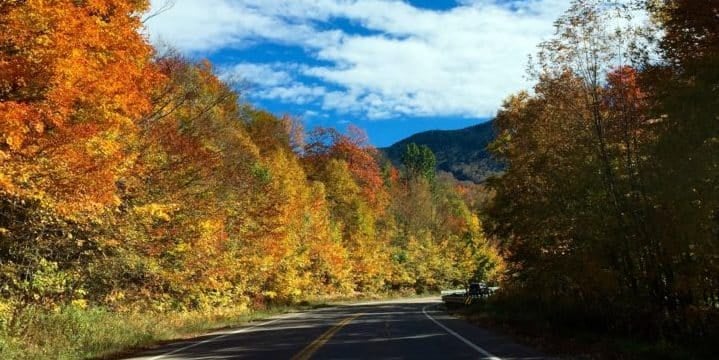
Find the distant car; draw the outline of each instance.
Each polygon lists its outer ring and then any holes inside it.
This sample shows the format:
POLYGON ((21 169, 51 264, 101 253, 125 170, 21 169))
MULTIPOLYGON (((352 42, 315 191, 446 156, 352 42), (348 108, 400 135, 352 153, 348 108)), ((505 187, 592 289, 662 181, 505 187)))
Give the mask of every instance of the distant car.
POLYGON ((483 290, 487 287, 483 285, 485 284, 477 283, 471 283, 469 286, 467 293, 468 296, 479 296, 483 295, 484 291, 483 290))
POLYGON ((478 300, 489 297, 497 288, 490 287, 486 284, 477 282, 478 283, 470 283, 467 289, 463 291, 462 290, 443 292, 442 300, 448 305, 452 304, 456 305, 460 304, 469 305, 478 300))

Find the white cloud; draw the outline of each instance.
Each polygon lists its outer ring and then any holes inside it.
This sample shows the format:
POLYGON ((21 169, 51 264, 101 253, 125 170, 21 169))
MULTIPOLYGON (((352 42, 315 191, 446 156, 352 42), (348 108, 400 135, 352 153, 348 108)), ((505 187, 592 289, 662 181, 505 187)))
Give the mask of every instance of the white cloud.
POLYGON ((325 95, 327 91, 324 87, 304 84, 295 79, 295 75, 302 67, 296 64, 288 63, 257 64, 251 63, 239 63, 231 66, 224 67, 220 71, 221 78, 235 82, 240 82, 248 85, 248 90, 251 96, 260 98, 278 100, 289 103, 301 105, 316 101, 325 95))
POLYGON ((281 100, 288 103, 292 103, 302 105, 315 101, 326 94, 325 88, 320 86, 309 86, 299 83, 295 83, 288 86, 278 86, 262 91, 257 95, 269 99, 281 100))
POLYGON ((293 77, 286 71, 276 68, 283 66, 279 64, 275 66, 267 64, 239 63, 220 70, 222 79, 243 80, 247 82, 265 87, 273 87, 285 85, 293 81, 293 77))
POLYGON ((493 115, 504 97, 528 85, 524 77, 527 56, 535 51, 535 45, 553 33, 553 22, 569 4, 566 0, 465 0, 451 10, 437 11, 416 8, 403 1, 385 0, 178 0, 173 8, 149 21, 148 28, 153 41, 165 40, 187 53, 209 52, 230 48, 241 48, 264 42, 301 47, 312 58, 331 64, 326 66, 240 63, 230 70, 258 86, 255 96, 301 104, 316 102, 325 110, 362 114, 370 118, 387 118, 401 116, 450 116, 484 117, 493 115), (345 19, 374 33, 371 35, 348 33, 332 28, 332 19, 345 19), (313 78, 327 86, 305 84, 300 79, 313 78))

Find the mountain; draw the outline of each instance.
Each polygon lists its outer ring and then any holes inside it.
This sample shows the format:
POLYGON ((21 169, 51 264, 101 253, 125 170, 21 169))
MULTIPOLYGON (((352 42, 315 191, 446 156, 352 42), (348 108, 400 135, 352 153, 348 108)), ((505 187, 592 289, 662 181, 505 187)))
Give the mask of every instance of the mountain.
POLYGON ((435 130, 418 133, 402 140, 386 148, 381 149, 388 158, 396 165, 401 164, 401 157, 407 145, 411 143, 428 146, 436 155, 438 170, 452 173, 457 180, 481 183, 490 176, 503 171, 503 165, 491 156, 486 146, 496 138, 492 120, 484 123, 457 130, 435 130))

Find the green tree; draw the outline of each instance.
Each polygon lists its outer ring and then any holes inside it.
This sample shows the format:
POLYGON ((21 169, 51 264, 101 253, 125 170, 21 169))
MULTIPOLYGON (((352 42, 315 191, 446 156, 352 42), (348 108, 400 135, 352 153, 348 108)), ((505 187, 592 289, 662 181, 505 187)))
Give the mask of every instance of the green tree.
POLYGON ((418 145, 415 143, 411 143, 407 145, 406 149, 401 158, 402 164, 404 165, 407 177, 411 179, 423 178, 433 182, 436 170, 436 157, 430 148, 425 145, 418 145))

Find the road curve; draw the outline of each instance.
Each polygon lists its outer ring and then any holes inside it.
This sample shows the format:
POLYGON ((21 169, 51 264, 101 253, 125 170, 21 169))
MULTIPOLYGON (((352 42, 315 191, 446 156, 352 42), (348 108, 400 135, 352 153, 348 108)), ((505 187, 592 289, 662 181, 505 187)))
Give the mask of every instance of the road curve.
POLYGON ((450 359, 532 360, 548 358, 538 352, 514 342, 510 339, 452 317, 437 308, 440 303, 439 298, 424 298, 374 302, 336 306, 307 312, 286 314, 227 331, 219 332, 167 345, 141 353, 130 359, 155 360, 248 359, 450 359))

